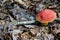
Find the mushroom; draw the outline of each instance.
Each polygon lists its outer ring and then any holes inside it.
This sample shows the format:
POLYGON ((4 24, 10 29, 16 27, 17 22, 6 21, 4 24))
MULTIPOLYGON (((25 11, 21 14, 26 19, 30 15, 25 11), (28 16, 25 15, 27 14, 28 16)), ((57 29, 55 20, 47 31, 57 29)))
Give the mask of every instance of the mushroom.
POLYGON ((39 11, 37 15, 36 16, 36 20, 42 23, 44 23, 53 22, 56 18, 56 14, 53 10, 49 9, 47 9, 39 11))

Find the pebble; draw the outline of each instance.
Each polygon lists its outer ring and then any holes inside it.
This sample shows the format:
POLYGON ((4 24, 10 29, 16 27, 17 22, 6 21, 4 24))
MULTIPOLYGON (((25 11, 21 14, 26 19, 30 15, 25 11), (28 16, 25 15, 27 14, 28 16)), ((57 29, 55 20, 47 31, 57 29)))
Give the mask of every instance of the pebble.
POLYGON ((36 35, 38 33, 39 29, 37 28, 33 28, 35 29, 30 29, 30 32, 34 35, 36 35))
POLYGON ((28 32, 23 32, 25 33, 21 34, 21 38, 24 39, 29 39, 31 37, 28 32))

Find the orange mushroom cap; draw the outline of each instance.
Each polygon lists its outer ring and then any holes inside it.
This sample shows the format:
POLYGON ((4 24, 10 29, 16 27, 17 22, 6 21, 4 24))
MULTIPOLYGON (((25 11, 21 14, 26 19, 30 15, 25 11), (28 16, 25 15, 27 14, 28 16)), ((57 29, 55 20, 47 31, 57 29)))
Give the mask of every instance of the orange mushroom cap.
POLYGON ((39 11, 37 15, 36 16, 36 20, 42 23, 44 23, 53 22, 56 18, 57 17, 55 12, 53 10, 49 9, 44 9, 46 10, 39 11))

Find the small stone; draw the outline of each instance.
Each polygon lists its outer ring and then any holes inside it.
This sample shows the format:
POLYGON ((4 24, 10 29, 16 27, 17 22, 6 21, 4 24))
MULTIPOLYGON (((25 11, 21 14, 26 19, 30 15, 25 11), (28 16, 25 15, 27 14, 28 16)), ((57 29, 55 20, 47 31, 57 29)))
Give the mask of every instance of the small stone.
POLYGON ((36 35, 39 30, 39 28, 32 28, 34 29, 30 29, 30 32, 34 35, 36 35))
POLYGON ((23 32, 25 33, 21 34, 21 38, 24 39, 29 39, 31 37, 28 32, 23 32))
POLYGON ((0 25, 4 25, 5 23, 5 21, 1 20, 0 21, 0 25))

